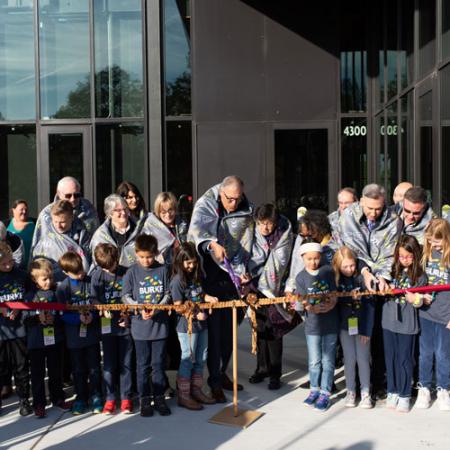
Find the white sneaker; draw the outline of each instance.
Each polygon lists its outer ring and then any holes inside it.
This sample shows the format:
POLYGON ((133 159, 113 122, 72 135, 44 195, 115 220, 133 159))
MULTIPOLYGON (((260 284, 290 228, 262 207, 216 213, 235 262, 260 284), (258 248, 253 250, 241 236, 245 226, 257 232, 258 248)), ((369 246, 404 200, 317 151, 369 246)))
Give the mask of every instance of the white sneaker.
POLYGON ((396 409, 399 398, 399 395, 396 393, 388 393, 387 395, 386 404, 386 408, 389 409, 396 409))
POLYGON ((419 386, 417 399, 415 403, 415 408, 422 409, 427 409, 430 407, 431 399, 431 394, 429 389, 425 387, 420 387, 419 386))
POLYGON ((450 396, 448 390, 440 387, 437 387, 437 400, 439 408, 442 411, 450 411, 450 396))
POLYGON ((359 407, 365 409, 372 409, 373 407, 373 403, 369 393, 367 392, 362 392, 361 395, 361 400, 359 404, 359 407))
POLYGON ((396 409, 397 412, 406 413, 408 413, 410 410, 410 398, 408 397, 399 397, 396 409))
POLYGON ((352 408, 356 406, 356 396, 354 392, 348 391, 345 398, 345 407, 352 408))

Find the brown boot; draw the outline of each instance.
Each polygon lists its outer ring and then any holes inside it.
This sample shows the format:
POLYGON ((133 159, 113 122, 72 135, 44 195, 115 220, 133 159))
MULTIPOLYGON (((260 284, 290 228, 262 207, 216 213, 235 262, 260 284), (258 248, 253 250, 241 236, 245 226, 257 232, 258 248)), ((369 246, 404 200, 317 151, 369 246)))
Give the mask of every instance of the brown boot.
POLYGON ((203 382, 203 378, 201 374, 193 374, 191 381, 191 395, 193 399, 200 403, 207 404, 215 404, 216 400, 206 395, 202 392, 203 382))
POLYGON ((203 406, 191 397, 190 390, 191 379, 178 377, 177 379, 178 393, 178 405, 186 408, 190 410, 199 410, 203 409, 203 406))

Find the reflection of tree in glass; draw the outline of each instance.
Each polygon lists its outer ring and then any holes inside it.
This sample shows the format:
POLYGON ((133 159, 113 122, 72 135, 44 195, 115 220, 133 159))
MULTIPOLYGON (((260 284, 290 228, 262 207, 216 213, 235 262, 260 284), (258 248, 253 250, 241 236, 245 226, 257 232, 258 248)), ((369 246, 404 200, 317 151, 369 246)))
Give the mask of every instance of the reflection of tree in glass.
MULTIPOLYGON (((141 80, 137 79, 132 79, 130 74, 126 71, 122 69, 117 65, 105 68, 96 73, 95 77, 96 87, 96 102, 97 116, 102 117, 143 117, 143 85, 141 80)), ((54 118, 69 118, 90 117, 90 79, 87 75, 85 81, 77 83, 77 87, 68 94, 67 104, 61 107, 55 114, 54 118)))
POLYGON ((166 83, 166 115, 175 115, 191 114, 191 76, 190 72, 185 71, 173 82, 166 83))

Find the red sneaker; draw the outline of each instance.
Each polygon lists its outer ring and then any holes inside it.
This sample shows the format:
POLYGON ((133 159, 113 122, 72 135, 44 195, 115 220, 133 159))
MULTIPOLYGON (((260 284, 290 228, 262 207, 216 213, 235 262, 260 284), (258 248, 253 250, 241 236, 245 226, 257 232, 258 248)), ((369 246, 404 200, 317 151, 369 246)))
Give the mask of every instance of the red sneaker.
POLYGON ((121 403, 121 412, 125 414, 131 414, 133 411, 133 405, 131 400, 122 400, 121 403))
POLYGON ((105 402, 103 409, 103 413, 109 415, 111 415, 115 413, 116 407, 116 401, 114 400, 109 400, 105 402))
POLYGON ((37 418, 42 418, 46 417, 46 414, 45 407, 41 405, 37 405, 34 409, 34 413, 37 418))

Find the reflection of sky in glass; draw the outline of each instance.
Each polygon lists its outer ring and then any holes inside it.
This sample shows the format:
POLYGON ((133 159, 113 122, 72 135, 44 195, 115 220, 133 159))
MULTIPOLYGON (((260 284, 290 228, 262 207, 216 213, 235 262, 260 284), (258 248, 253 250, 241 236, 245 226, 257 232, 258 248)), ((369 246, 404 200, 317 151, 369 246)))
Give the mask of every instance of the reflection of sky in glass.
MULTIPOLYGON (((29 120, 35 118, 35 84, 33 31, 32 0, 20 2, 22 7, 8 6, 0 6, 0 119, 7 120, 29 120)), ((15 1, 8 3, 14 5, 15 1)))
MULTIPOLYGON (((79 0, 71 2, 68 0, 55 6, 54 2, 44 1, 40 3, 39 30, 40 37, 41 83, 41 114, 43 118, 54 117, 62 107, 68 107, 68 95, 81 85, 86 85, 88 81, 89 69, 89 29, 88 0, 79 0)), ((64 117, 77 117, 89 115, 89 100, 83 104, 72 105, 72 112, 67 113, 64 117)))
POLYGON ((189 63, 189 44, 185 29, 175 0, 164 0, 165 36, 165 73, 166 83, 175 81, 184 71, 190 72, 189 63))

